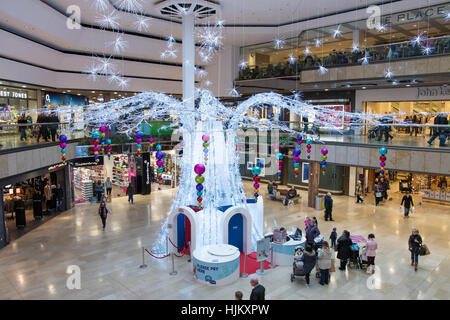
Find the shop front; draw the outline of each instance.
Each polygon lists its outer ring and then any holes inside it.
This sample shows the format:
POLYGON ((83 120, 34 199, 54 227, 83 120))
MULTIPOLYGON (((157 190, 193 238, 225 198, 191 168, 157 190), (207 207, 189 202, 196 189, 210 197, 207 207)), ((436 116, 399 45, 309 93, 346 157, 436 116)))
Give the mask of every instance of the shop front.
POLYGON ((0 180, 0 186, 3 192, 1 199, 2 203, 2 208, 0 213, 4 226, 0 230, 0 240, 5 244, 13 241, 62 212, 71 208, 71 193, 68 166, 64 164, 60 164, 0 180))

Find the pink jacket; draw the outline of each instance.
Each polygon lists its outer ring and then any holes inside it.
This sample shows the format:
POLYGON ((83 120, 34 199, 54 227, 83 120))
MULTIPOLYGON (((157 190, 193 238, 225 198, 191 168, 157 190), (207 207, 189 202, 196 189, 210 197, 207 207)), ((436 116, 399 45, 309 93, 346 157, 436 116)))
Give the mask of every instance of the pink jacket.
POLYGON ((369 239, 366 244, 366 256, 369 257, 375 257, 376 255, 377 246, 377 242, 375 240, 371 239, 369 239))

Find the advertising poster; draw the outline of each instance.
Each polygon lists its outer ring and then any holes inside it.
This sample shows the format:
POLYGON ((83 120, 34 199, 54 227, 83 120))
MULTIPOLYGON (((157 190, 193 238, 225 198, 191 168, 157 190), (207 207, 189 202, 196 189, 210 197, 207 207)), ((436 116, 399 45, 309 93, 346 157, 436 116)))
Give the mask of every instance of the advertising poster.
POLYGON ((226 279, 238 270, 239 266, 239 258, 233 261, 218 264, 216 263, 209 263, 198 260, 194 258, 191 260, 193 261, 194 275, 196 279, 204 281, 214 285, 226 282, 225 278, 226 279))
POLYGON ((305 183, 309 183, 309 163, 302 163, 302 182, 305 183))
POLYGON ((269 259, 270 243, 270 239, 268 238, 264 238, 262 239, 257 241, 257 262, 259 262, 264 261, 269 259))

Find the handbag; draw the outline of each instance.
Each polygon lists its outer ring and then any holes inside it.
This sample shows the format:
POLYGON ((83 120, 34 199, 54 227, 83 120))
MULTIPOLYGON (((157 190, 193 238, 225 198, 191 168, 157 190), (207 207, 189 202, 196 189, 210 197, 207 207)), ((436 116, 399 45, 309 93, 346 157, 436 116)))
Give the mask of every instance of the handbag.
POLYGON ((382 197, 382 193, 381 192, 377 192, 376 191, 375 196, 378 198, 382 197))
POLYGON ((430 250, 428 248, 426 244, 423 244, 421 248, 421 250, 424 249, 424 254, 420 254, 423 255, 428 255, 430 254, 430 250))

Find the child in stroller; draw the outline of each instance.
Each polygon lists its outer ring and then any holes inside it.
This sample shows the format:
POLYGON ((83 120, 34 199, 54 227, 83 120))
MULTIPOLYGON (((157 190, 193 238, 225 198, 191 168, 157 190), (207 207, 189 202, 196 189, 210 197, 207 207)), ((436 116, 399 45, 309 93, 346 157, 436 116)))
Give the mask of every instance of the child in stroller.
POLYGON ((296 276, 305 276, 306 274, 303 261, 301 261, 301 258, 303 254, 303 247, 299 246, 295 248, 294 262, 293 265, 293 271, 290 278, 292 283, 293 282, 296 276))
POLYGON ((360 248, 358 244, 352 244, 351 247, 351 255, 349 263, 349 267, 353 267, 357 269, 362 269, 363 266, 362 261, 360 255, 360 248))

